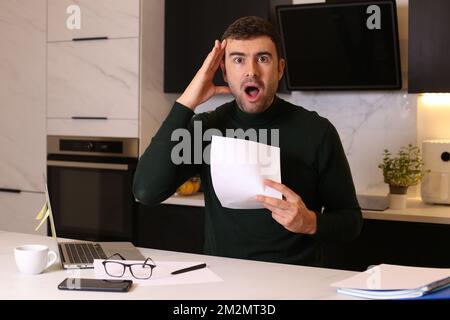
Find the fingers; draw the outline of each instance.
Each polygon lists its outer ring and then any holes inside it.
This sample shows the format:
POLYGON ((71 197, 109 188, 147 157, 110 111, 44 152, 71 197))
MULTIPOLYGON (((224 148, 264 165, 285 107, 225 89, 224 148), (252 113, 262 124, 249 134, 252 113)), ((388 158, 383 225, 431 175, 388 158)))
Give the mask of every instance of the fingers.
POLYGON ((210 56, 207 64, 205 60, 206 66, 206 70, 210 71, 215 73, 215 72, 219 67, 219 66, 224 54, 226 45, 226 40, 223 40, 221 44, 217 39, 215 43, 214 47, 210 53, 211 56, 210 56))
POLYGON ((225 86, 216 86, 215 89, 215 94, 230 94, 231 92, 230 88, 225 86))
POLYGON ((213 67, 213 71, 215 72, 219 67, 225 53, 226 42, 225 38, 220 44, 218 49, 216 59, 212 67, 213 67))
POLYGON ((299 196, 293 191, 289 188, 283 184, 274 181, 269 179, 264 179, 264 184, 278 191, 283 194, 287 201, 291 202, 295 202, 299 201, 299 196))
POLYGON ((265 204, 265 208, 271 211, 272 218, 280 224, 284 226, 285 227, 289 227, 289 226, 293 221, 294 214, 291 211, 285 210, 280 209, 280 208, 265 204))
POLYGON ((278 199, 271 197, 261 195, 257 195, 256 200, 260 201, 263 205, 269 205, 283 210, 287 210, 291 208, 292 204, 291 204, 286 201, 278 199))

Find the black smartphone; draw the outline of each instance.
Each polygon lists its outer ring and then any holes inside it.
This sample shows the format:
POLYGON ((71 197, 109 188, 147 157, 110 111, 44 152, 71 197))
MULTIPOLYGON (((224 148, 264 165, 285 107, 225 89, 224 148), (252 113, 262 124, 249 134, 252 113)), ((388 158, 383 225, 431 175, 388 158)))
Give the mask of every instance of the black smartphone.
POLYGON ((94 279, 67 278, 58 285, 58 289, 63 290, 93 291, 112 292, 126 292, 130 289, 132 284, 132 280, 116 280, 94 279))

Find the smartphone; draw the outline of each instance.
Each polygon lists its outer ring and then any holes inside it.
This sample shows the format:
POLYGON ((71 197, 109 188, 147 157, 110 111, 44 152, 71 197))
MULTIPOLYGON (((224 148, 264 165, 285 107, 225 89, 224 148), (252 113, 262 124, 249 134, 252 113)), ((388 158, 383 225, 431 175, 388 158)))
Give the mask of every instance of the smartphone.
POLYGON ((58 289, 63 290, 93 291, 112 292, 126 292, 130 289, 132 284, 132 280, 115 280, 93 279, 67 278, 58 285, 58 289))

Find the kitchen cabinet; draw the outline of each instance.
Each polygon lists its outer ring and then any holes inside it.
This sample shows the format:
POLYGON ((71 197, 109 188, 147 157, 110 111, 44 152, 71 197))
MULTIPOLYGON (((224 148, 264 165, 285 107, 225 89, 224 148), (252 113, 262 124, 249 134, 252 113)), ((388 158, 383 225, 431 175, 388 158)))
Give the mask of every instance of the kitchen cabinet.
POLYGON ((164 9, 164 1, 114 0, 48 0, 48 25, 47 38, 48 56, 47 63, 48 67, 47 88, 48 97, 47 134, 52 135, 114 137, 140 138, 140 150, 144 150, 168 113, 176 97, 169 97, 163 93, 164 9), (68 29, 66 24, 74 13, 66 9, 72 5, 80 6, 81 22, 80 29, 68 29), (85 41, 72 41, 81 38, 85 41))
POLYGON ((47 45, 47 135, 116 137, 126 137, 135 138, 139 137, 140 89, 140 20, 141 2, 137 0, 128 1, 110 0, 88 1, 48 0, 47 12, 48 16, 47 45), (73 19, 77 19, 77 14, 79 18, 79 30, 73 19))
POLYGON ((78 0, 48 0, 48 41, 70 41, 75 38, 106 37, 113 38, 139 37, 139 17, 140 5, 139 0, 78 0))
POLYGON ((122 120, 100 119, 73 119, 65 118, 67 119, 47 118, 47 135, 72 136, 109 137, 116 138, 136 138, 139 134, 138 125, 138 120, 122 120))
POLYGON ((450 256, 448 248, 448 244, 450 241, 450 225, 446 224, 423 223, 413 222, 391 221, 365 219, 363 229, 359 237, 352 242, 344 244, 329 244, 324 246, 324 254, 326 267, 330 268, 360 271, 366 270, 369 266, 383 263, 424 267, 433 267, 450 268, 450 256))
POLYGON ((155 206, 146 206, 142 204, 138 204, 138 209, 135 226, 134 237, 134 244, 140 247, 146 247, 156 249, 177 251, 203 254, 204 234, 204 228, 205 218, 204 207, 185 206, 162 204, 155 206))
MULTIPOLYGON (((322 244, 322 255, 324 259, 324 267, 336 269, 363 271, 372 265, 384 263, 428 267, 441 267, 450 268, 450 255, 447 248, 450 241, 450 224, 396 221, 381 220, 366 218, 360 236, 352 242, 344 243, 332 243, 322 244)), ((138 213, 136 217, 135 244, 142 247, 197 253, 203 253, 205 213, 204 207, 187 205, 161 204, 157 206, 150 207, 139 204, 138 213)))
POLYGON ((450 1, 446 0, 435 0, 431 1, 417 0, 410 0, 408 4, 409 16, 409 22, 408 75, 408 93, 425 93, 450 92, 450 56, 448 53, 450 50, 450 36, 448 32, 450 26, 450 22, 448 18, 448 12, 450 12, 450 1))
POLYGON ((35 215, 43 201, 43 173, 45 173, 45 147, 46 143, 45 134, 45 55, 46 51, 45 42, 46 35, 45 30, 46 23, 45 0, 1 0, 0 5, 0 41, 2 45, 0 53, 0 189, 22 191, 18 193, 0 191, 0 230, 10 230, 18 232, 32 232, 35 226, 35 215))
POLYGON ((90 41, 76 41, 48 43, 48 82, 47 118, 74 118, 78 117, 85 118, 128 119, 138 119, 138 100, 139 38, 128 38, 126 39, 114 39, 90 41))

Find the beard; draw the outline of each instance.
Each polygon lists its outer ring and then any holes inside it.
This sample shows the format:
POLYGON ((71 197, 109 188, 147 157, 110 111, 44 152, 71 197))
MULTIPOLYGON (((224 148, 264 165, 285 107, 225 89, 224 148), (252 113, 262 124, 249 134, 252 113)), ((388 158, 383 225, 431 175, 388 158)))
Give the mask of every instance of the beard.
POLYGON ((238 106, 244 112, 253 114, 260 113, 264 111, 269 108, 273 101, 276 91, 278 87, 278 81, 272 81, 266 85, 263 81, 255 78, 246 78, 242 83, 237 86, 230 84, 229 85, 232 94, 235 98, 238 106), (246 92, 246 87, 253 84, 258 88, 257 97, 255 101, 252 101, 252 97, 246 92))

